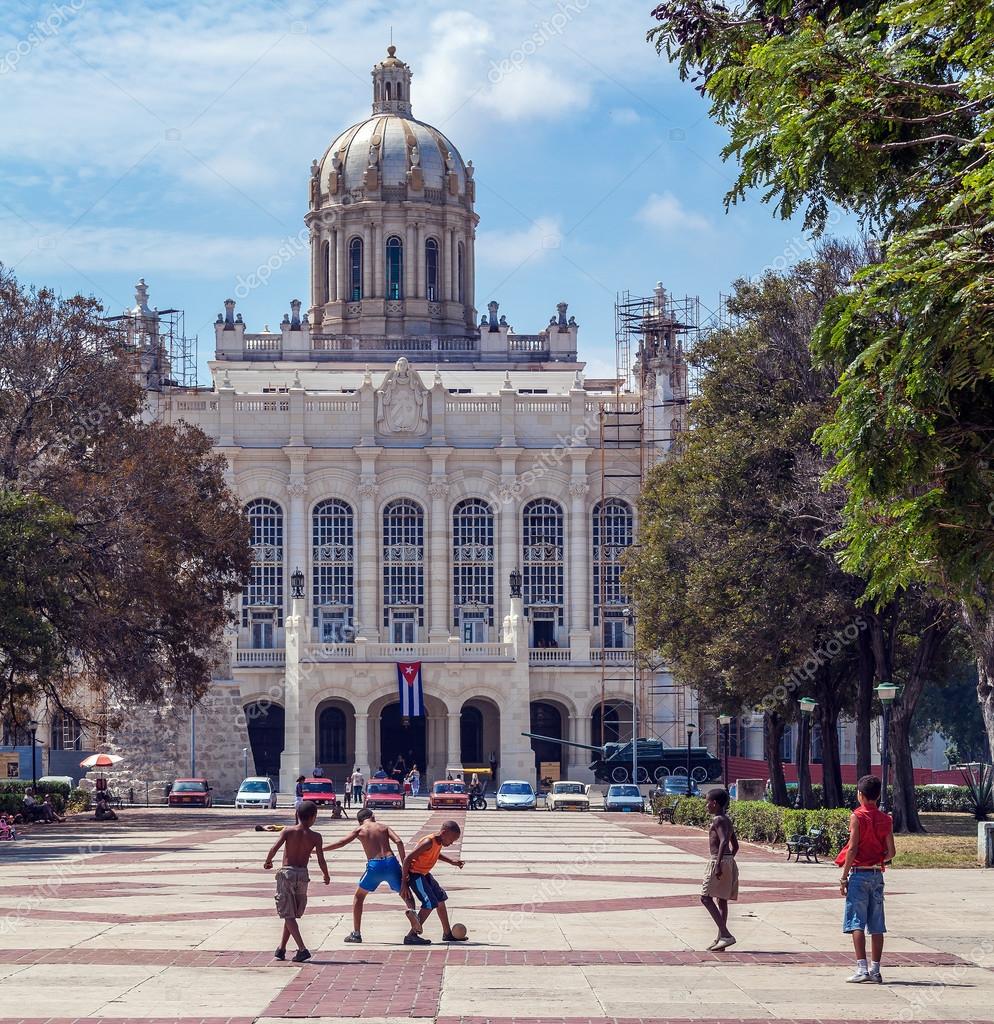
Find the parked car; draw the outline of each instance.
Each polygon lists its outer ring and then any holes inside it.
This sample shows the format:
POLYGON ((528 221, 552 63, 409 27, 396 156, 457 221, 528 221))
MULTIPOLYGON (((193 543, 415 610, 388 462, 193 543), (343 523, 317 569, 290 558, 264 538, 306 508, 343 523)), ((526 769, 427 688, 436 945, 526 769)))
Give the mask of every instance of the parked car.
MULTIPOLYGON (((671 775, 664 778, 660 781, 657 791, 660 795, 675 796, 684 796, 688 795, 688 781, 686 775, 680 776, 671 775)), ((689 795, 694 796, 700 796, 700 789, 695 781, 691 778, 690 785, 689 795)))
POLYGON ((496 795, 496 809, 535 809, 537 805, 537 796, 535 790, 529 782, 520 780, 508 780, 501 784, 496 795))
POLYGON ((271 779, 267 777, 250 777, 243 780, 239 787, 235 799, 235 809, 252 808, 261 808, 276 809, 277 794, 271 779))
POLYGON ((406 806, 405 790, 399 782, 392 780, 371 780, 367 786, 364 807, 372 809, 383 808, 404 810, 406 806))
POLYGON ((554 782, 551 789, 546 795, 545 805, 548 811, 589 811, 590 804, 586 786, 580 783, 567 781, 554 782))
POLYGON ((427 805, 429 810, 435 810, 445 808, 468 809, 469 798, 467 788, 463 782, 442 780, 435 783, 430 791, 427 805))
POLYGON ((172 807, 181 806, 197 806, 207 808, 212 807, 212 793, 211 788, 207 780, 202 778, 176 779, 169 792, 168 801, 168 806, 172 807))
POLYGON ((332 804, 337 800, 332 780, 325 778, 312 777, 305 779, 302 785, 304 799, 320 806, 326 804, 332 804))
POLYGON ((604 798, 604 811, 632 811, 645 812, 645 802, 640 790, 635 784, 616 784, 609 787, 604 798))

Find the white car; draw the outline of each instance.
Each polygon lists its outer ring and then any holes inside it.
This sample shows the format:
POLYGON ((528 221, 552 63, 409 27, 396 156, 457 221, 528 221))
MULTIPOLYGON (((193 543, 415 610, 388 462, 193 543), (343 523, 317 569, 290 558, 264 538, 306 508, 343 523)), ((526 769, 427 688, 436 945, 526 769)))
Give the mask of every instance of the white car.
POLYGON ((645 812, 645 806, 644 799, 638 786, 631 784, 617 784, 609 787, 604 799, 604 811, 629 811, 645 812))
POLYGON ((498 810, 505 809, 509 810, 516 809, 535 809, 537 805, 537 796, 535 790, 529 782, 520 780, 508 780, 501 784, 496 795, 496 806, 498 810))
POLYGON ((277 794, 271 780, 267 777, 249 777, 242 782, 236 795, 235 802, 236 809, 251 808, 261 808, 276 809, 277 794))
POLYGON ((589 798, 586 787, 580 783, 565 781, 553 782, 551 790, 546 794, 545 804, 548 811, 588 811, 590 806, 589 798))

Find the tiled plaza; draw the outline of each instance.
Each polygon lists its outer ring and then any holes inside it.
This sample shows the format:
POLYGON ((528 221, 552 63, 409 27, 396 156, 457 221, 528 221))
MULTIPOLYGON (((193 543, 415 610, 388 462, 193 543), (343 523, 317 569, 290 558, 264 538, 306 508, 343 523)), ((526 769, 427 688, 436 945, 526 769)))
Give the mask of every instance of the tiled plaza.
MULTIPOLYGON (((405 923, 397 898, 385 890, 367 899, 361 947, 342 944, 351 927, 351 896, 362 865, 358 846, 329 855, 331 886, 313 869, 309 905, 300 927, 315 957, 304 966, 272 960, 280 928, 273 907, 273 877, 261 867, 274 835, 253 831, 257 822, 286 819, 288 812, 125 810, 119 823, 86 822, 35 828, 30 836, 0 849, 3 916, 0 920, 0 1022, 110 1020, 267 1024, 283 1019, 398 1021, 415 1017, 447 1022, 726 1021, 757 1020, 994 1021, 994 881, 978 870, 894 871, 888 877, 888 934, 883 986, 847 986, 852 960, 840 922, 837 870, 831 865, 785 864, 775 853, 745 845, 741 854, 742 892, 729 921, 739 943, 721 955, 703 952, 715 932, 697 897, 707 849, 703 833, 631 815, 474 812, 464 817, 463 872, 440 863, 437 875, 450 894, 450 917, 468 925, 470 942, 446 947, 433 917, 425 927, 435 944, 425 949, 402 946, 405 923)), ((443 819, 424 810, 380 814, 408 841, 443 819)), ((319 815, 318 828, 329 842, 351 825, 319 815)))

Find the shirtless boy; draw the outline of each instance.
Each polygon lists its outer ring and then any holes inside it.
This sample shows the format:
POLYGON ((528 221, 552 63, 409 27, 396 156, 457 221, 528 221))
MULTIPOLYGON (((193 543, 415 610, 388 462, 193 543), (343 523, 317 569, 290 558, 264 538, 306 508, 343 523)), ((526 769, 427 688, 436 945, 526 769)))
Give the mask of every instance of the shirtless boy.
POLYGON ((304 800, 297 809, 297 823, 284 829, 268 854, 264 866, 267 870, 272 868, 274 858, 280 847, 284 848, 282 865, 276 872, 276 912, 284 922, 281 942, 273 956, 278 960, 285 960, 288 939, 292 936, 297 946, 293 962, 303 962, 311 958, 311 954, 304 945, 297 922, 305 911, 309 878, 307 866, 311 853, 315 852, 326 886, 331 882, 323 852, 321 836, 310 828, 316 820, 317 804, 304 800))
POLYGON ((718 927, 718 936, 708 948, 711 951, 720 951, 734 944, 736 940, 727 928, 728 902, 738 899, 738 868, 735 859, 739 846, 733 825, 727 814, 729 795, 726 789, 714 789, 708 794, 707 809, 713 817, 709 832, 709 842, 711 858, 702 886, 701 901, 718 927))
MULTIPOLYGON (((341 848, 358 839, 367 857, 366 869, 358 884, 353 903, 353 931, 343 940, 348 943, 362 943, 361 924, 364 901, 368 894, 376 890, 385 881, 394 892, 401 893, 402 877, 401 863, 405 858, 405 847, 398 835, 389 827, 377 822, 371 809, 365 808, 356 813, 357 827, 343 839, 324 847, 325 852, 341 848), (396 845, 400 859, 391 851, 391 843, 396 845)), ((406 912, 412 928, 418 935, 423 929, 414 908, 413 899, 409 895, 406 901, 408 908, 406 912)))

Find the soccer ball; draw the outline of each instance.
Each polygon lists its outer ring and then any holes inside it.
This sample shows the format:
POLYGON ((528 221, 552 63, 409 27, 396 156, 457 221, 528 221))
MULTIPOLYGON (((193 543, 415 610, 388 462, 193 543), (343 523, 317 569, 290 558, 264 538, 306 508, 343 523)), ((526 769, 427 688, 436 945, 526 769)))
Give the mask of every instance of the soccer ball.
POLYGON ((466 939, 467 935, 467 929, 465 925, 461 923, 454 923, 451 927, 451 933, 454 938, 458 940, 466 939))

